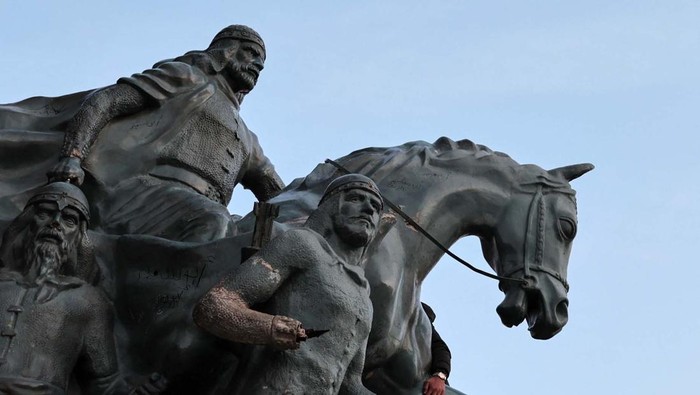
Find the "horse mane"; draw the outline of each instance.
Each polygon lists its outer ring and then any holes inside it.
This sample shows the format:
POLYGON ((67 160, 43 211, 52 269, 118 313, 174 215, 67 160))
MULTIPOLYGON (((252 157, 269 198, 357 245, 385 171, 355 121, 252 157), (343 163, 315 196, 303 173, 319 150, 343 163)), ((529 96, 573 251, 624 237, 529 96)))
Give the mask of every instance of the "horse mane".
POLYGON ((425 166, 430 165, 438 167, 446 166, 453 161, 460 159, 472 160, 476 164, 492 165, 495 161, 510 167, 520 166, 505 153, 494 151, 483 145, 477 144, 468 139, 455 141, 447 137, 440 137, 433 143, 422 141, 416 141, 408 142, 399 146, 386 148, 367 148, 355 151, 337 160, 351 171, 363 173, 380 184, 384 178, 398 169, 407 166, 425 166))
MULTIPOLYGON (((505 153, 492 150, 484 145, 478 144, 468 139, 464 139, 455 141, 447 137, 440 137, 433 143, 422 141, 414 141, 391 147, 373 147, 357 150, 336 160, 340 164, 350 171, 363 174, 371 178, 380 185, 388 177, 405 168, 414 169, 430 166, 436 168, 454 169, 455 161, 468 161, 468 167, 485 167, 504 170, 501 172, 490 172, 492 178, 498 173, 520 185, 543 184, 558 188, 569 186, 565 180, 558 179, 537 165, 521 165, 505 153)), ((320 165, 310 174, 304 178, 294 180, 285 190, 301 191, 324 187, 334 178, 342 173, 330 165, 320 165)))

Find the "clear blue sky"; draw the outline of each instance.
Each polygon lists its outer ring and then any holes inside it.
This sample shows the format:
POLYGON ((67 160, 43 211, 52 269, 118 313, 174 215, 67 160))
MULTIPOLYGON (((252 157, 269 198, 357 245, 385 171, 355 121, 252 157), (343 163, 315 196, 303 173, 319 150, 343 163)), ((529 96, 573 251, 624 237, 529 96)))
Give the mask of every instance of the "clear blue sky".
MULTIPOLYGON (((366 146, 391 146, 414 140, 434 141, 438 137, 467 138, 505 152, 522 163, 535 163, 547 168, 592 161, 597 169, 574 182, 579 204, 579 231, 570 263, 570 320, 564 331, 549 341, 532 340, 524 327, 506 329, 494 311, 502 296, 494 281, 478 277, 448 259, 442 260, 423 287, 423 297, 438 313, 436 325, 454 352, 452 385, 471 395, 532 394, 693 394, 700 386, 699 252, 700 194, 697 132, 700 126, 700 2, 694 1, 370 1, 197 1, 77 1, 65 2, 2 0, 0 4, 0 104, 36 95, 52 96, 103 86, 151 66, 155 61, 205 47, 219 29, 233 23, 247 24, 259 31, 267 42, 268 60, 258 86, 243 104, 243 115, 286 182, 308 173, 317 163, 366 146)), ((454 247, 455 252, 486 268, 476 242, 465 238, 454 247)), ((234 196, 233 212, 244 213, 251 207, 252 197, 241 189, 234 196)))

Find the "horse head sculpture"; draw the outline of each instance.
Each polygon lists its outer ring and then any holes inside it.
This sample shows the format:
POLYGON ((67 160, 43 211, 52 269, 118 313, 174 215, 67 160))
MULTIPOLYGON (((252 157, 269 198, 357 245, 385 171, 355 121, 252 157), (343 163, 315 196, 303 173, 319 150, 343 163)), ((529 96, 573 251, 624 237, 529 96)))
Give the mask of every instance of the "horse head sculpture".
POLYGON ((509 327, 516 326, 526 319, 532 337, 538 339, 549 339, 558 333, 568 321, 568 298, 567 267, 572 244, 577 231, 577 215, 575 195, 568 182, 593 169, 591 164, 578 164, 551 170, 546 172, 535 166, 523 166, 518 173, 516 187, 495 226, 490 237, 482 237, 482 246, 486 260, 499 275, 523 280, 525 284, 501 280, 500 287, 505 294, 505 300, 498 306, 497 311, 504 325, 509 327))

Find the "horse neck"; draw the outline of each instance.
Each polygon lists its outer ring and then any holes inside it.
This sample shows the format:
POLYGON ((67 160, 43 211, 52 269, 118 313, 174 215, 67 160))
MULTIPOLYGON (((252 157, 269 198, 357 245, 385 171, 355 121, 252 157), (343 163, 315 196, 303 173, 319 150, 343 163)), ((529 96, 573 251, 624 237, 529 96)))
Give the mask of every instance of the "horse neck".
MULTIPOLYGON (((460 182, 454 182, 454 180, 427 188, 428 192, 418 200, 408 203, 405 210, 417 223, 448 249, 459 239, 467 235, 486 236, 495 226, 510 198, 512 189, 510 185, 497 178, 488 178, 471 175, 460 182)), ((415 268, 418 279, 422 281, 444 253, 427 238, 407 226, 403 233, 405 238, 406 256, 422 257, 414 260, 415 268)))

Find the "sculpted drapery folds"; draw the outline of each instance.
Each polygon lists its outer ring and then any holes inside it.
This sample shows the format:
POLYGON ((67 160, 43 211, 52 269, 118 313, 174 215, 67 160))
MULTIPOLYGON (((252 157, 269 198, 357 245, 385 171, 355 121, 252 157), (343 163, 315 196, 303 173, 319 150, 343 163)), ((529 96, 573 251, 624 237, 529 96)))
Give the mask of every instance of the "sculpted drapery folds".
POLYGON ((361 383, 365 349, 372 318, 372 307, 369 298, 369 287, 360 263, 365 249, 376 233, 382 207, 382 200, 374 183, 366 177, 354 174, 340 177, 330 184, 317 210, 312 213, 303 228, 289 230, 271 241, 258 253, 238 267, 203 298, 194 310, 195 322, 207 331, 231 341, 256 345, 244 357, 234 383, 234 393, 306 393, 351 394, 370 393, 361 383), (329 331, 322 336, 307 340, 305 327, 329 331))
MULTIPOLYGON (((118 370, 113 330, 113 314, 110 302, 102 291, 86 282, 95 272, 88 265, 89 261, 82 258, 89 212, 86 198, 78 188, 68 183, 53 183, 39 190, 29 201, 24 211, 10 226, 4 234, 0 254, 0 321, 3 329, 0 335, 0 394, 65 394, 71 374, 76 374, 85 394, 131 394, 134 390, 122 378, 118 370)), ((166 385, 162 378, 152 375, 152 380, 139 389, 143 393, 159 393, 166 385)))
MULTIPOLYGON (((232 25, 219 32, 206 50, 189 52, 182 56, 156 63, 152 69, 119 80, 116 84, 98 90, 55 98, 32 98, 15 104, 0 106, 0 141, 8 145, 33 139, 45 145, 57 144, 51 135, 34 131, 65 131, 57 165, 47 170, 51 181, 70 181, 82 187, 90 199, 95 219, 92 224, 95 229, 114 234, 146 234, 182 241, 208 241, 232 234, 230 215, 225 207, 231 200, 234 187, 239 183, 251 190, 262 202, 276 195, 285 186, 259 145, 257 137, 240 118, 239 110, 241 101, 254 87, 262 70, 266 55, 263 41, 255 31, 243 25, 232 25), (18 138, 17 130, 28 131, 18 138)), ((7 185, 0 195, 6 196, 35 187, 26 176, 18 182, 3 180, 7 185)), ((21 167, 26 160, 14 148, 11 152, 16 157, 8 160, 8 167, 21 167)), ((2 210, 23 199, 11 197, 0 201, 2 210)), ((38 148, 36 142, 26 148, 28 158, 37 157, 38 148)), ((43 165, 35 162, 25 165, 40 169, 43 165)), ((8 173, 8 179, 20 171, 8 173)), ((21 174, 31 173, 26 167, 21 174)))

